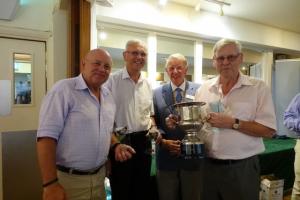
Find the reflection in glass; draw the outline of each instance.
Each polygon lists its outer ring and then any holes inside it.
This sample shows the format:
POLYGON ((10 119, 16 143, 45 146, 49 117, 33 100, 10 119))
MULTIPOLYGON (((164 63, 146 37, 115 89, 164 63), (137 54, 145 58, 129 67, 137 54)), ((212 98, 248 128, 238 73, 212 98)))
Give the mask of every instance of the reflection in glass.
POLYGON ((32 74, 32 55, 28 54, 26 54, 14 53, 14 103, 17 104, 31 104, 32 90, 31 92, 32 74))

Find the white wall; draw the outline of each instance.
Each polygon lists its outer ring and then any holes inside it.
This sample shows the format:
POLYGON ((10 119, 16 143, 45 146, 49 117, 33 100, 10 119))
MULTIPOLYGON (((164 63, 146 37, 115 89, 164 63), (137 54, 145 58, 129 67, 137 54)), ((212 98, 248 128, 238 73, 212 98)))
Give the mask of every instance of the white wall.
POLYGON ((0 36, 19 38, 46 41, 47 51, 46 53, 47 59, 46 63, 47 67, 47 88, 49 89, 56 81, 66 77, 67 65, 67 18, 68 20, 67 12, 59 9, 60 0, 23 0, 15 16, 12 21, 0 20, 0 36))
MULTIPOLYGON (((48 89, 58 80, 66 77, 67 49, 67 16, 66 11, 57 10, 60 0, 23 0, 24 4, 21 4, 13 20, 9 21, 4 20, 0 20, 0 36, 25 39, 45 41, 47 48, 46 54, 47 76, 47 83, 48 89)), ((2 148, 0 148, 0 162, 1 166, 0 171, 0 200, 3 200, 2 175, 2 148)), ((0 142, 2 135, 0 132, 0 142)), ((3 5, 0 1, 0 6, 4 6, 3 5)))
POLYGON ((224 37, 236 39, 245 42, 270 47, 282 48, 300 51, 300 34, 289 32, 284 30, 247 21, 235 18, 231 18, 226 16, 220 16, 216 14, 202 11, 201 12, 197 12, 192 8, 170 3, 164 9, 160 9, 157 5, 157 1, 150 1, 132 0, 128 1, 120 0, 115 0, 112 8, 97 6, 97 19, 101 21, 125 25, 170 32, 176 34, 180 34, 208 39, 216 39, 224 37))
MULTIPOLYGON (((35 30, 44 31, 49 31, 51 30, 52 12, 53 4, 54 0, 22 0, 24 1, 20 1, 20 6, 17 11, 15 16, 12 21, 0 20, 0 25, 2 26, 6 26, 10 27, 35 30)), ((2 3, 2 7, 3 5, 5 3, 2 3)))

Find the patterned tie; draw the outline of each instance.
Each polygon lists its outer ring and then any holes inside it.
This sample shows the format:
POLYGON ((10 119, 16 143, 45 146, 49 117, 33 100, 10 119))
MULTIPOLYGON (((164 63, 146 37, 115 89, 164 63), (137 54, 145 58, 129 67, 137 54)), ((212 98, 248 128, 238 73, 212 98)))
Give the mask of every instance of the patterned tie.
POLYGON ((181 93, 182 89, 180 88, 176 88, 175 91, 176 92, 175 95, 175 99, 176 103, 180 103, 182 100, 182 94, 181 93))

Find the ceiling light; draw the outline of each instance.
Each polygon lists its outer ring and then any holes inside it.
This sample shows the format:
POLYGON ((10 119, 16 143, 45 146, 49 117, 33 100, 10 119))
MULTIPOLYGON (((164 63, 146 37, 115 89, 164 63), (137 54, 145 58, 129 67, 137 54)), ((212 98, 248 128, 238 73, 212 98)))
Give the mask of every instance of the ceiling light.
POLYGON ((163 6, 165 6, 168 0, 159 0, 159 4, 163 6))
POLYGON ((97 0, 95 1, 99 4, 98 5, 106 7, 113 7, 113 3, 114 5, 113 0, 97 0))
POLYGON ((224 1, 218 0, 206 0, 206 1, 217 4, 220 6, 220 11, 219 12, 220 16, 223 16, 224 14, 223 6, 226 5, 226 6, 230 6, 231 4, 224 1))
POLYGON ((224 1, 218 0, 206 0, 206 1, 217 4, 222 5, 230 6, 231 4, 224 1))
POLYGON ((99 36, 99 37, 101 40, 105 40, 107 37, 107 33, 103 31, 100 31, 99 36))

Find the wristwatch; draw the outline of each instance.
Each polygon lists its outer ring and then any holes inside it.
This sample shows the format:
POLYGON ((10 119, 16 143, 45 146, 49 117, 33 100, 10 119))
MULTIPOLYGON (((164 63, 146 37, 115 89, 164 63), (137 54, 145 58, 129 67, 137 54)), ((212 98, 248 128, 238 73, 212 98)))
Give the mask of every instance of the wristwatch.
POLYGON ((239 119, 235 118, 235 121, 232 127, 233 129, 238 130, 240 126, 240 122, 239 119))

